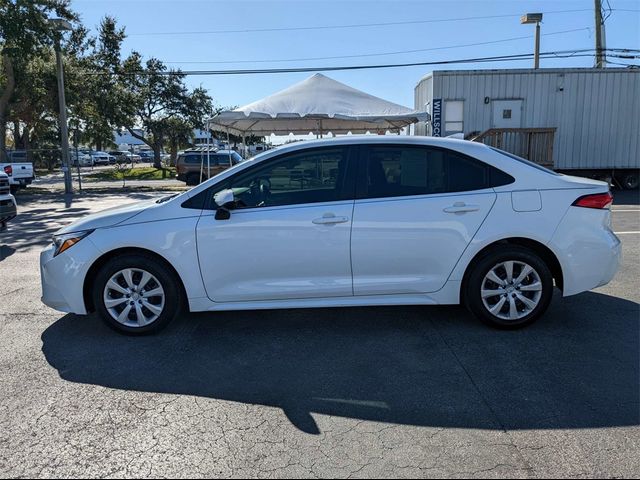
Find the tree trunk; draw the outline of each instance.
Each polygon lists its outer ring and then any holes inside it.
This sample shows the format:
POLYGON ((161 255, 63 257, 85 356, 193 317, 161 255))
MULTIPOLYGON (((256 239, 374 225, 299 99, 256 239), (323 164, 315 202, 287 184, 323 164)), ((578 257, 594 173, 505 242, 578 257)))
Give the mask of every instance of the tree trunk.
POLYGON ((22 143, 22 138, 20 132, 20 128, 19 121, 14 119, 13 124, 13 128, 14 148, 17 149, 23 149, 24 147, 22 143))
POLYGON ((0 97, 0 161, 7 161, 8 158, 6 154, 6 120, 9 102, 15 90, 15 79, 12 60, 7 53, 2 53, 2 63, 4 74, 6 78, 6 83, 0 97))
POLYGON ((160 152, 161 150, 161 144, 155 143, 152 148, 153 148, 154 156, 154 160, 153 164, 154 168, 158 169, 162 168, 160 152))
POLYGON ((21 137, 21 142, 22 146, 26 151, 26 158, 28 162, 33 162, 34 158, 34 153, 31 147, 31 141, 29 133, 29 126, 27 123, 24 128, 23 133, 21 137))
POLYGON ((178 142, 175 140, 171 140, 170 145, 171 165, 176 165, 177 163, 178 142))
POLYGON ((97 151, 101 151, 103 150, 103 146, 102 139, 96 139, 96 149, 97 151))

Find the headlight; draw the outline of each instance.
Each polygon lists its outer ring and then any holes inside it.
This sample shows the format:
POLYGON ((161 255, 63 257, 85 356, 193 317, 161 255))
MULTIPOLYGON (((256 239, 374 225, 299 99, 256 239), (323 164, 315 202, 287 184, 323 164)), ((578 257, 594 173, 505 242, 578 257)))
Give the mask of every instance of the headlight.
POLYGON ((88 231, 76 232, 59 235, 54 235, 53 241, 55 248, 54 257, 61 253, 67 250, 84 238, 94 231, 92 230, 86 230, 88 231))

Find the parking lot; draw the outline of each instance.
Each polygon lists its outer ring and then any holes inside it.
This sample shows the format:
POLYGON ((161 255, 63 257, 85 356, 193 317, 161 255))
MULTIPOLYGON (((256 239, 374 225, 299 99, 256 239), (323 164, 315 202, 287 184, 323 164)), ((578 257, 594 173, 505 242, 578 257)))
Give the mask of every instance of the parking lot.
POLYGON ((546 317, 526 330, 507 332, 485 328, 460 307, 388 307, 187 314, 158 336, 131 338, 113 333, 94 316, 83 317, 56 312, 40 303, 39 252, 58 228, 86 214, 160 193, 84 194, 66 202, 62 195, 27 193, 18 194, 19 215, 0 236, 0 477, 86 476, 91 477, 151 476, 156 477, 632 477, 640 476, 640 203, 637 191, 615 195, 614 228, 623 242, 624 265, 613 282, 594 291, 563 299, 557 294, 546 317))

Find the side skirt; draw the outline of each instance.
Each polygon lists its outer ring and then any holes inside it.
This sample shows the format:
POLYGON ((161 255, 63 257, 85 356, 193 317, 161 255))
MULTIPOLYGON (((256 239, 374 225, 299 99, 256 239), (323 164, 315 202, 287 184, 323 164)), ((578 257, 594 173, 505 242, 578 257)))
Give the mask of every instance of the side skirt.
POLYGON ((353 307, 372 306, 423 305, 444 305, 459 304, 460 296, 460 281, 448 281, 440 291, 427 294, 380 295, 319 298, 241 302, 216 303, 206 298, 194 298, 188 300, 191 312, 247 310, 305 308, 353 307))

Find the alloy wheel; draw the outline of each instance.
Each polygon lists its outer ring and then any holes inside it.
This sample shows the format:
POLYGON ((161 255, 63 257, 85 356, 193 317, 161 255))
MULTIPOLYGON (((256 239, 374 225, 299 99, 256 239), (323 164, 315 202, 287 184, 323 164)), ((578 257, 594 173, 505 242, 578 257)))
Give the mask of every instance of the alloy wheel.
POLYGON ((519 320, 527 316, 537 307, 541 300, 543 287, 540 276, 532 266, 522 261, 505 261, 494 266, 485 276, 481 285, 481 298, 486 309, 493 315, 501 319, 511 321, 519 320))
POLYGON ((128 268, 119 271, 110 277, 105 286, 103 294, 104 305, 111 317, 119 323, 128 327, 135 328, 143 327, 155 322, 162 313, 165 303, 165 293, 161 284, 155 276, 145 270, 137 268, 128 268))

